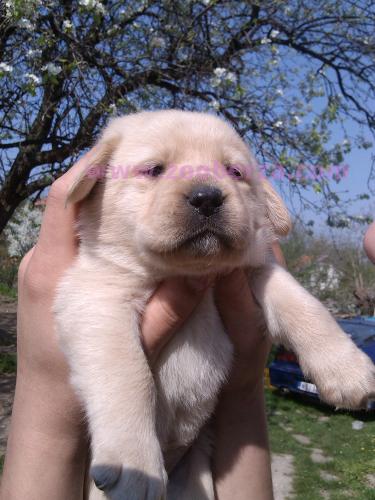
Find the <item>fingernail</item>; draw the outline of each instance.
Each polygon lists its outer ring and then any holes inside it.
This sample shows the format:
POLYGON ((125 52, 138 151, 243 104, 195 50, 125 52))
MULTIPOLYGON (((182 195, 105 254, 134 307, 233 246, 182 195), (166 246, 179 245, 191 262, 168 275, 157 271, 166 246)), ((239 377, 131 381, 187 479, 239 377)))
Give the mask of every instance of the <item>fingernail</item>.
POLYGON ((213 284, 215 280, 215 276, 205 276, 203 277, 190 277, 186 278, 186 282, 190 288, 194 291, 198 291, 196 292, 202 291, 208 288, 213 284))

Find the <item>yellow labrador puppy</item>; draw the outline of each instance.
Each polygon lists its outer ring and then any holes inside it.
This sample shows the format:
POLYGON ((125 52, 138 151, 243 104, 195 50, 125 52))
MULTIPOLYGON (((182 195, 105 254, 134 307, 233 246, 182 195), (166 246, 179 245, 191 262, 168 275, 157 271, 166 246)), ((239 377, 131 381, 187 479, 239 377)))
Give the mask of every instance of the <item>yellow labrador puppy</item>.
POLYGON ((55 310, 60 341, 70 365, 72 383, 84 403, 91 435, 92 455, 91 474, 95 484, 90 497, 117 500, 157 500, 162 499, 213 500, 214 492, 209 463, 209 447, 204 433, 196 438, 213 411, 217 396, 231 366, 232 348, 220 319, 210 290, 188 321, 168 344, 152 373, 140 343, 140 318, 147 302, 159 282, 170 276, 198 276, 224 273, 239 267, 247 269, 251 288, 262 308, 268 332, 273 341, 290 346, 297 354, 304 373, 316 383, 321 397, 336 407, 360 407, 375 389, 374 365, 353 343, 323 306, 297 283, 290 274, 271 259, 270 245, 277 235, 287 234, 290 224, 288 213, 279 197, 257 172, 255 161, 246 145, 229 125, 215 116, 200 113, 171 110, 141 113, 114 119, 104 131, 98 143, 97 156, 90 170, 77 179, 71 189, 67 202, 81 202, 79 229, 81 243, 77 260, 61 281, 56 299, 55 310), (185 449, 194 442, 193 446, 173 469, 185 449))

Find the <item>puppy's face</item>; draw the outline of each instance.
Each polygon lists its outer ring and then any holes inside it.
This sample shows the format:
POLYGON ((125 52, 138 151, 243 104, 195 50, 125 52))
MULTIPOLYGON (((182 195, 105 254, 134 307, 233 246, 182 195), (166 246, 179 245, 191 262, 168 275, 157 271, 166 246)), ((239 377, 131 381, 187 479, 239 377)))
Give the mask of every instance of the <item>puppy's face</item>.
MULTIPOLYGON (((150 266, 176 273, 197 274, 223 270, 245 265, 258 265, 264 257, 271 234, 271 223, 268 214, 269 200, 257 174, 254 160, 245 144, 229 125, 214 116, 198 113, 175 111, 144 112, 114 120, 105 131, 99 144, 96 165, 107 165, 105 179, 96 183, 83 205, 81 231, 83 241, 98 249, 121 265, 129 265, 129 258, 137 258, 150 266)), ((81 199, 89 192, 95 181, 86 176, 78 180, 69 196, 74 201, 81 199)))

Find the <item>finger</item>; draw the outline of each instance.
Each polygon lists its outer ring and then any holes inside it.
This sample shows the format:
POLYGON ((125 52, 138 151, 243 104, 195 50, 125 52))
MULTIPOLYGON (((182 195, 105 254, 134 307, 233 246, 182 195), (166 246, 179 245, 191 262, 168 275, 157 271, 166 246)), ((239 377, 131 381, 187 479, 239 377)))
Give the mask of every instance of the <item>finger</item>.
POLYGON ((234 361, 228 382, 223 391, 241 390, 252 391, 261 384, 265 364, 271 344, 265 333, 261 309, 256 303, 251 292, 245 273, 239 269, 229 275, 217 280, 215 288, 215 300, 227 332, 231 339, 234 347, 234 361))
POLYGON ((215 287, 215 300, 220 314, 227 331, 237 351, 245 355, 253 350, 264 338, 264 334, 262 329, 261 310, 255 301, 252 293, 250 289, 246 275, 242 270, 235 270, 230 274, 216 280, 215 287))
POLYGON ((41 229, 36 249, 46 255, 52 255, 56 258, 61 257, 71 259, 72 255, 76 253, 77 241, 77 237, 74 228, 77 207, 74 205, 65 206, 67 194, 70 187, 78 175, 90 166, 90 160, 94 157, 95 151, 95 147, 77 161, 71 169, 53 183, 48 195, 46 207, 43 217, 41 229))
POLYGON ((366 232, 363 242, 365 251, 369 259, 375 264, 375 222, 373 222, 369 227, 366 232))
POLYGON ((144 314, 141 328, 142 332, 142 339, 145 351, 151 363, 155 362, 160 352, 173 335, 191 314, 202 299, 205 292, 212 282, 210 278, 191 279, 173 278, 162 283, 151 298, 147 306, 144 314))

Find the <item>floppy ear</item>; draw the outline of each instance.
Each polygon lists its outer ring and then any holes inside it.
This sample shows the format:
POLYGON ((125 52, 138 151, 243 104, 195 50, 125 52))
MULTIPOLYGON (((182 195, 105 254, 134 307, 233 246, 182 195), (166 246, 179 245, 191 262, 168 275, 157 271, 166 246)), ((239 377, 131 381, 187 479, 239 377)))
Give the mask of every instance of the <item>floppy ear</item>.
POLYGON ((84 199, 91 191, 100 175, 99 169, 105 168, 109 163, 111 156, 120 140, 120 134, 115 134, 105 133, 97 143, 93 152, 94 154, 87 168, 80 172, 69 189, 66 200, 66 204, 72 203, 76 203, 84 199))
POLYGON ((276 234, 280 236, 286 236, 290 231, 292 227, 291 219, 288 211, 283 201, 267 180, 263 179, 262 181, 263 189, 265 194, 266 202, 266 214, 276 234))

